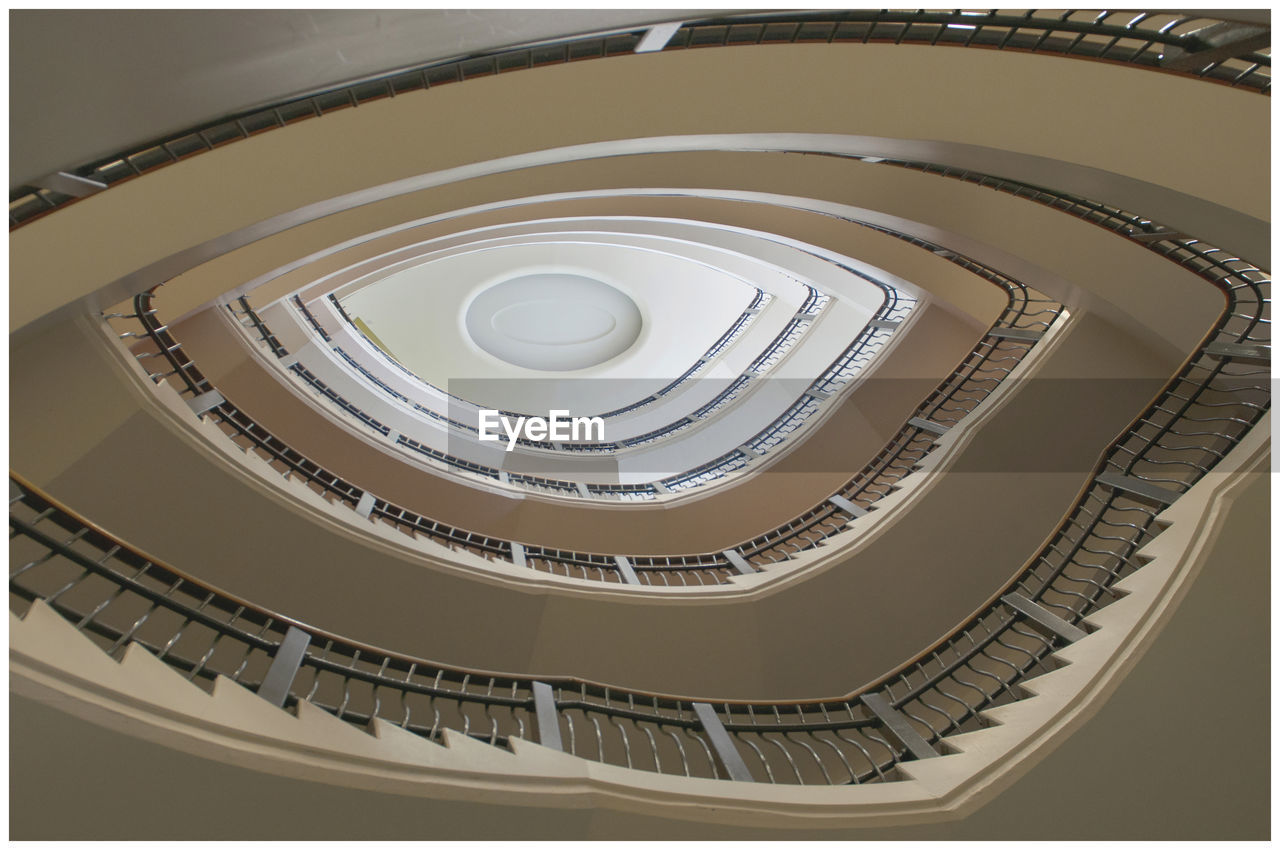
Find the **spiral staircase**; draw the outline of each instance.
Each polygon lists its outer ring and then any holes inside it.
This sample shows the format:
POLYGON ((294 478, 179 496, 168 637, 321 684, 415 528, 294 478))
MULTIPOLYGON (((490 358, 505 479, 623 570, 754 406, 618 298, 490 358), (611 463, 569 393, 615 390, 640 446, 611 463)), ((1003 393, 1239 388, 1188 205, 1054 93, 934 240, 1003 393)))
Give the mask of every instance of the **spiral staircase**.
MULTIPOLYGON (((436 12, 401 17, 396 34, 366 29, 369 15, 15 17, 13 39, 114 30, 144 46, 263 23, 314 27, 291 45, 240 31, 270 68, 243 84, 203 77, 169 110, 164 85, 134 95, 12 124, 22 152, 11 163, 11 837, 556 838, 809 836, 883 838, 1260 837, 1267 834, 1267 474, 1269 467, 1269 18, 1265 13, 857 11, 655 18, 544 14, 495 33, 436 12), (577 336, 578 294, 522 325, 495 307, 496 355, 462 317, 505 284, 561 293, 584 279, 635 305, 635 335, 573 370, 535 369, 520 357, 583 352, 623 320, 577 336), (475 438, 477 408, 536 412, 564 401, 606 421, 605 438, 491 447, 475 438), (29 140, 83 122, 82 144, 29 140), (356 58, 344 75, 325 57, 340 47, 356 58)), ((192 67, 237 78, 254 60, 192 54, 192 67)), ((14 90, 40 94, 37 70, 18 60, 14 90)))

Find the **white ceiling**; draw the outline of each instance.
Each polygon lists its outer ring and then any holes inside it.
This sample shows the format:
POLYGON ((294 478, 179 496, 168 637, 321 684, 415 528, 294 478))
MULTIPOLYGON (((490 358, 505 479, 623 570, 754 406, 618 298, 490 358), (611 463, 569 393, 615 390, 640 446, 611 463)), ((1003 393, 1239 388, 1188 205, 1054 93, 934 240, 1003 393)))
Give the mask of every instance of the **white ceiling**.
POLYGON ((464 328, 468 337, 481 349, 500 360, 530 370, 553 372, 578 371, 600 365, 626 352, 639 337, 644 322, 634 301, 617 289, 593 278, 565 273, 540 273, 515 276, 477 292, 464 310, 464 328))
POLYGON ((654 381, 678 377, 694 363, 741 314, 756 294, 754 285, 719 269, 680 256, 634 246, 579 242, 539 242, 503 245, 443 256, 395 273, 343 297, 343 306, 351 316, 361 319, 399 361, 423 380, 480 404, 504 409, 534 412, 564 407, 577 415, 591 415, 625 405, 652 393, 654 381), (466 310, 481 291, 513 278, 537 274, 571 274, 599 281, 625 294, 639 310, 641 325, 636 342, 614 358, 577 370, 548 371, 525 368, 484 351, 466 330, 466 310))

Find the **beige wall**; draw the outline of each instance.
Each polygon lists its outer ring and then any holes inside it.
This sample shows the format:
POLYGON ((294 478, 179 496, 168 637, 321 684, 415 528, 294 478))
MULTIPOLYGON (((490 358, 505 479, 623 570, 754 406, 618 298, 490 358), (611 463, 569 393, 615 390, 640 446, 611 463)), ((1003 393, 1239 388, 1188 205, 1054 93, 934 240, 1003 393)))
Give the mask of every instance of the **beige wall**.
POLYGON ((1270 755, 1265 733, 1270 717, 1270 685, 1266 675, 1269 615, 1267 552, 1258 545, 1270 527, 1268 475, 1259 474, 1235 503, 1203 571, 1155 643, 1095 716, 1012 786, 969 817, 955 823, 887 829, 824 831, 746 829, 678 822, 601 810, 534 809, 504 805, 500 798, 484 804, 398 797, 287 779, 212 762, 112 732, 21 697, 10 698, 10 759, 10 819, 10 839, 282 839, 307 840, 454 839, 682 839, 1059 840, 1266 840, 1270 834, 1270 755), (1229 712, 1232 735, 1214 721, 1229 712), (208 816, 214 800, 221 817, 208 816))
MULTIPOLYGON (((1077 61, 979 50, 949 50, 887 45, 773 46, 725 51, 686 51, 550 67, 405 95, 265 133, 134 180, 21 228, 11 238, 11 273, 16 281, 46 281, 39 289, 23 284, 11 304, 11 329, 17 329, 71 301, 113 286, 98 299, 104 305, 120 300, 132 284, 120 281, 144 267, 195 249, 210 239, 335 196, 423 173, 508 155, 591 141, 667 135, 789 130, 953 142, 1079 164, 1183 192, 1229 208, 1184 226, 1201 234, 1230 209, 1265 219, 1269 204, 1266 183, 1253 177, 1267 131, 1267 108, 1260 97, 1180 78, 1077 61), (1221 133, 1212 121, 1173 120, 1164 104, 1179 103, 1178 116, 1232 114, 1234 133, 1221 133), (849 86, 850 79, 892 82, 896 96, 888 96, 883 85, 849 86), (77 234, 78 252, 64 251, 69 234, 77 234), (919 98, 929 109, 900 109, 919 98), (178 214, 194 201, 199 215, 178 214), (1017 104, 1017 120, 1009 120, 1008 105, 1017 104), (1180 144, 1167 144, 1172 131, 1180 144)), ((155 271, 162 280, 188 266, 188 259, 173 259, 155 271)))

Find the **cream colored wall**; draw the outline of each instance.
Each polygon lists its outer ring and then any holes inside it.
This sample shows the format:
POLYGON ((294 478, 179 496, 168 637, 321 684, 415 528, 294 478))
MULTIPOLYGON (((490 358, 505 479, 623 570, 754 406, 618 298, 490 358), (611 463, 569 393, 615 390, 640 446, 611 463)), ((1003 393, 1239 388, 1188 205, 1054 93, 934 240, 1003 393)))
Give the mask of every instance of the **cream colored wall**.
POLYGON ((873 381, 859 388, 820 428, 825 436, 815 435, 757 475, 737 485, 674 504, 626 504, 517 499, 404 464, 402 456, 338 419, 317 415, 317 402, 291 390, 244 349, 217 315, 201 312, 173 330, 219 391, 289 445, 339 475, 397 505, 453 525, 520 542, 587 551, 668 554, 719 551, 792 519, 843 485, 883 447, 929 391, 960 362, 976 341, 977 334, 940 310, 926 308, 911 333, 931 345, 900 345, 873 381))
MULTIPOLYGON (((410 94, 265 133, 131 181, 21 228, 11 237, 11 273, 16 281, 47 281, 39 290, 22 285, 11 305, 10 329, 20 328, 69 302, 97 292, 101 305, 112 304, 145 280, 128 276, 157 263, 152 273, 162 280, 185 269, 209 240, 331 198, 423 173, 517 153, 600 140, 692 133, 794 130, 957 142, 1076 163, 1171 188, 1258 218, 1267 217, 1267 188, 1251 176, 1267 132, 1267 108, 1256 96, 1173 77, 1064 59, 982 51, 884 45, 775 46, 623 56, 606 62, 548 67, 410 94), (1167 144, 1173 115, 1214 115, 1232 113, 1234 133, 1218 132, 1214 122, 1177 120, 1178 145, 1167 144), (883 85, 850 87, 850 78, 891 82, 899 96, 889 96, 883 85), (80 252, 61 251, 73 233, 80 252), (199 214, 176 214, 194 201, 199 214), (917 99, 929 108, 899 108, 917 99), (1017 104, 1017 120, 1009 121, 1009 104, 1017 104), (679 92, 680 109, 670 108, 673 93, 679 92), (119 203, 134 213, 118 216, 119 203)), ((1193 222, 1207 239, 1216 214, 1193 222)), ((264 222, 255 231, 263 235, 277 226, 264 222)))
MULTIPOLYGON (((570 673, 636 687, 697 694, 795 696, 843 693, 909 657, 967 615, 1027 558, 1066 508, 1099 451, 1154 394, 1155 385, 1124 394, 1097 392, 1100 379, 1166 377, 1204 334, 1222 302, 1212 287, 1142 248, 1068 216, 979 187, 894 168, 788 155, 688 153, 555 166, 528 172, 548 185, 565 178, 572 185, 651 185, 660 176, 701 186, 736 186, 850 202, 927 223, 952 243, 1067 301, 1080 323, 1046 365, 1047 373, 1077 379, 1046 393, 1025 390, 980 433, 962 459, 969 474, 944 476, 902 524, 894 525, 849 563, 751 603, 691 599, 663 606, 658 629, 653 604, 632 593, 601 600, 598 588, 564 593, 424 567, 421 555, 378 549, 260 484, 250 485, 152 414, 104 406, 104 420, 72 394, 47 401, 44 420, 19 416, 12 437, 16 468, 141 546, 250 599, 369 642, 473 667, 570 673), (922 615, 860 637, 848 635, 846 625, 876 623, 895 593, 907 593, 922 615), (48 420, 74 422, 85 450, 48 451, 48 420), (950 557, 977 572, 948 574, 957 584, 937 583, 937 540, 956 541, 950 557), (388 602, 361 611, 346 604, 352 575, 388 602), (1060 467, 1019 471, 1016 451, 1032 462, 1053 444, 1060 467), (304 589, 290 570, 263 570, 261 563, 307 564, 304 589), (195 490, 207 497, 198 507, 172 500, 168 494, 195 490), (511 630, 493 630, 470 612, 488 609, 511 630), (793 659, 829 656, 834 645, 838 662, 811 669, 793 659), (584 632, 610 636, 586 647, 566 637, 584 632), (704 663, 688 664, 689 646, 708 647, 704 663), (121 500, 114 483, 133 481, 131 499, 121 500), (777 622, 806 623, 806 628, 778 630, 777 622), (196 536, 188 528, 194 514, 204 523, 196 536), (755 661, 748 667, 734 662, 745 651, 755 661), (28 455, 50 465, 25 469, 28 455)), ((242 348, 202 344, 196 322, 183 332, 191 353, 240 404, 359 484, 375 462, 384 495, 447 521, 538 542, 555 532, 555 543, 602 551, 713 548, 733 544, 720 499, 692 502, 678 517, 643 526, 618 513, 616 526, 597 521, 600 510, 552 511, 531 501, 516 509, 494 496, 423 489, 385 458, 329 428, 301 427, 302 409, 284 415, 273 380, 245 361, 242 348)), ((404 219, 412 198, 401 198, 317 221, 208 265, 198 273, 226 287, 352 233, 404 219)), ((77 352, 100 345, 67 330, 67 349, 55 354, 42 341, 14 350, 14 398, 37 398, 63 378, 121 386, 121 373, 77 352)), ((792 457, 811 463, 833 447, 850 448, 861 462, 905 416, 923 393, 915 388, 892 403, 859 406, 792 457), (859 443, 839 441, 840 428, 865 418, 859 443)), ((755 529, 792 517, 848 476, 826 473, 812 476, 766 475, 756 490, 739 488, 743 519, 755 529)), ((805 231, 819 214, 786 216, 795 236, 839 251, 852 225, 805 231)), ((974 333, 961 345, 927 367, 935 376, 952 367, 974 333)), ((528 187, 490 177, 494 198, 522 194, 528 187)), ((177 284, 160 301, 182 297, 177 284)), ((707 215, 724 207, 703 202, 707 215)))
MULTIPOLYGON (((975 609, 1020 566, 1062 514, 1091 469, 1098 451, 1148 400, 1144 393, 1117 393, 1101 380, 1122 362, 1158 373, 1176 364, 1153 360, 1123 334, 1086 315, 1070 327, 1038 376, 1076 380, 1030 382, 979 428, 951 474, 940 475, 903 522, 889 524, 850 559, 764 594, 734 598, 700 595, 659 602, 637 591, 606 591, 598 585, 562 591, 470 571, 445 571, 293 503, 273 487, 232 471, 183 424, 144 407, 117 425, 109 420, 80 457, 64 459, 56 468, 26 472, 23 444, 47 441, 49 433, 14 423, 14 467, 119 535, 231 592, 304 621, 370 643, 470 667, 574 675, 647 690, 732 697, 796 697, 845 693, 910 657, 975 609), (914 616, 886 622, 880 613, 905 606, 914 616), (356 581, 369 605, 352 604, 351 582, 356 581), (1045 467, 1044 445, 1054 445, 1053 465, 1045 467), (938 541, 947 541, 945 562, 939 560, 938 541)), ((130 393, 120 368, 97 367, 90 353, 95 343, 68 327, 60 354, 96 383, 130 393)), ((47 402, 50 421, 91 421, 95 414, 69 398, 47 402)))
POLYGON ((10 112, 15 127, 39 127, 42 133, 15 133, 10 154, 11 186, 173 131, 292 94, 428 61, 565 36, 641 26, 678 15, 718 14, 715 10, 505 9, 320 10, 299 8, 170 10, 134 9, 17 9, 10 25, 23 35, 11 42, 13 77, 10 112), (47 63, 49 45, 58 45, 60 62, 47 63), (129 57, 123 57, 119 45, 130 44, 129 57))
MULTIPOLYGON (((1118 400, 1064 435, 1065 423, 1027 396, 994 418, 964 455, 978 472, 950 476, 931 491, 912 520, 879 540, 874 562, 863 552, 850 569, 832 569, 796 586, 832 594, 808 605, 794 592, 776 594, 774 607, 706 602, 663 606, 657 619, 652 606, 613 598, 575 609, 576 597, 431 571, 403 553, 356 539, 228 471, 159 415, 144 410, 96 343, 84 346, 75 332, 46 319, 46 335, 27 329, 14 353, 12 398, 42 398, 40 409, 15 415, 11 446, 16 470, 26 464, 76 507, 90 502, 108 527, 137 533, 147 546, 234 590, 323 626, 392 647, 458 663, 553 672, 561 670, 607 679, 626 673, 626 685, 762 696, 856 685, 863 664, 883 671, 886 659, 874 657, 884 636, 779 629, 778 622, 849 626, 867 623, 857 606, 881 612, 887 603, 885 577, 904 581, 938 568, 936 549, 920 543, 926 531, 940 535, 962 528, 982 469, 1025 439, 1033 446, 1062 445, 1065 464, 1096 455, 1097 447, 1146 399, 1118 400), (353 578, 389 593, 390 605, 366 612, 338 604, 353 578), (163 497, 167 487, 206 494, 203 505, 176 505, 163 497), (502 630, 474 620, 474 610, 501 610, 502 630), (826 673, 804 669, 794 658, 822 656, 826 673), (580 634, 598 636, 585 659, 580 634), (139 480, 139 469, 157 472, 149 487, 139 480), (124 480, 137 489, 121 500, 118 484, 124 480), (698 667, 689 666, 690 646, 700 647, 698 667), (291 565, 289 570, 263 570, 263 562, 291 565), (916 516, 930 516, 930 527, 914 525, 916 516), (303 588, 295 573, 298 564, 307 571, 303 588), (87 455, 67 451, 69 444, 82 446, 87 455), (884 562, 904 566, 888 574, 884 562), (843 665, 841 683, 830 672, 843 665), (903 539, 914 526, 916 542, 903 539)), ((677 80, 693 109, 665 110, 663 132, 685 132, 695 119, 720 131, 760 128, 760 114, 780 121, 791 107, 814 107, 822 117, 813 129, 847 133, 856 118, 860 131, 927 139, 943 124, 956 128, 955 141, 1050 155, 1160 182, 1258 216, 1266 216, 1266 190, 1254 173, 1266 147, 1266 106, 1253 96, 1143 72, 1033 57, 872 46, 859 55, 831 49, 830 91, 793 77, 804 63, 778 63, 777 47, 764 48, 733 77, 758 111, 740 110, 718 90, 712 103, 693 82, 719 83, 713 51, 695 51, 648 64, 649 57, 579 66, 589 70, 573 78, 574 66, 506 76, 429 93, 432 109, 395 112, 388 102, 256 138, 111 190, 19 230, 13 236, 12 328, 21 328, 85 294, 93 293, 143 264, 161 260, 249 222, 343 190, 468 159, 509 152, 523 109, 554 120, 528 122, 527 149, 553 145, 582 113, 580 97, 596 92, 617 100, 618 124, 599 124, 602 134, 641 128, 633 104, 669 97, 668 83, 677 80), (344 155, 329 131, 355 133, 365 120, 412 133, 394 138, 409 158, 371 157, 347 169, 322 167, 327 157, 344 155), (478 97, 510 107, 477 127, 477 136, 439 161, 420 143, 450 110, 474 109, 478 97), (874 60, 877 74, 929 92, 928 109, 906 110, 876 87, 848 90, 850 69, 874 60), (1186 114, 1218 115, 1232 113, 1238 133, 1218 133, 1213 122, 1185 121, 1186 114), (174 215, 193 198, 229 202, 202 204, 197 215, 174 215), (1021 122, 1011 128, 1005 120, 1009 103, 1025 104, 1021 122), (974 78, 989 80, 1001 89, 973 87, 974 78), (1089 116, 1069 124, 1058 119, 1065 114, 1089 116), (886 73, 902 62, 906 76, 886 73)), ((1157 769, 1146 770, 1152 750, 1132 730, 1169 740, 1186 728, 1176 716, 1164 735, 1151 705, 1196 706, 1184 687, 1192 674, 1214 683, 1213 694, 1234 690, 1247 671, 1221 679, 1237 642, 1257 642, 1265 632, 1257 574, 1220 585, 1182 633, 1186 645, 1217 647, 1206 661, 1165 658, 1158 671, 1130 691, 1129 709, 1094 721, 1101 742, 1039 769, 1017 786, 1013 807, 958 833, 988 838, 1021 828, 1030 836, 1052 823, 1059 834, 1112 835, 1123 827, 1147 837, 1164 829, 1186 838, 1209 823, 1224 831, 1232 821, 1253 837, 1263 834, 1265 806, 1250 793, 1266 787, 1261 760, 1247 745, 1231 754, 1241 783, 1186 783, 1184 751, 1161 752, 1157 769), (1146 787, 1145 799, 1168 801, 1152 819, 1135 816, 1126 790, 1146 787), (1094 777, 1101 763, 1109 777, 1132 765, 1134 771, 1106 783, 1080 779, 1084 770, 1094 777), (1062 807, 1040 804, 1049 788, 1075 795, 1062 807), (1218 645, 1213 628, 1225 620, 1240 629, 1218 645)), ((1196 339, 1196 315, 1214 296, 1172 296, 1166 286, 1194 288, 1168 264, 1148 273, 1137 258, 1144 251, 1107 235, 1123 273, 1100 283, 1113 289, 1085 292, 1076 285, 1100 281, 1063 272, 1079 257, 1070 240, 1088 226, 1010 198, 971 204, 981 190, 921 175, 885 176, 890 169, 839 163, 855 178, 840 184, 855 196, 880 188, 878 208, 919 217, 943 233, 960 234, 1000 264, 1002 238, 1009 246, 1038 245, 1036 260, 1048 284, 1080 309, 1081 322, 1054 366, 1090 376, 1119 362, 1168 374, 1178 345, 1196 339), (915 190, 927 180, 944 187, 919 202, 887 197, 889 182, 915 190), (1170 325, 1143 332, 1152 297, 1168 300, 1170 325), (1013 230, 976 212, 1007 208, 1013 230), (1041 214, 1054 220, 1046 229, 1036 224, 1041 214)), ((984 479, 988 520, 1007 512, 1027 519, 1003 540, 964 540, 953 561, 992 571, 974 584, 988 587, 1017 566, 1010 553, 1031 551, 1053 519, 1073 493, 1072 473, 984 479)), ((405 210, 426 194, 334 216, 198 272, 213 275, 235 265, 261 274, 337 235, 405 219, 405 210)), ((1223 562, 1256 566, 1263 519, 1253 512, 1223 562)), ((627 829, 665 833, 669 827, 598 813, 573 825, 614 834, 627 829)), ((962 592, 953 599, 925 600, 933 630, 973 607, 962 592)), ((480 178, 464 187, 506 199, 523 183, 504 178, 480 178)), ((735 187, 747 155, 702 157, 735 187)), ((889 635, 884 656, 900 661, 921 638, 903 631, 889 635)), ((197 306, 212 292, 193 283, 170 303, 197 306)), ((1173 204, 1170 218, 1198 221, 1212 208, 1173 204)), ((616 186, 615 162, 599 164, 596 183, 616 186)), ((817 158, 805 158, 778 180, 786 184, 817 158)), ((137 281, 128 281, 100 298, 113 300, 137 281)), ((17 775, 41 775, 29 757, 17 775)), ((394 806, 369 805, 397 823, 394 806)), ((1249 715, 1240 723, 1262 729, 1263 719, 1249 715)), ((564 830, 568 821, 558 816, 547 829, 564 830)), ((551 179, 557 172, 539 168, 537 179, 551 179)), ((1256 694, 1248 705, 1264 705, 1266 695, 1256 694)), ((575 164, 559 173, 588 174, 575 164)), ((450 195, 434 193, 442 210, 450 195)), ((1101 191, 1120 191, 1103 179, 1101 191)), ((1221 752, 1198 749, 1204 759, 1221 752)), ((78 734, 64 725, 55 733, 78 734)))
POLYGON ((893 840, 1265 840, 1270 834, 1269 752, 1253 734, 1222 735, 1197 719, 1219 717, 1227 701, 1235 730, 1265 729, 1269 719, 1269 682, 1258 670, 1258 657, 1239 648, 1267 645, 1269 605, 1267 555, 1257 544, 1270 530, 1268 475, 1258 474, 1231 507, 1202 572, 1160 635, 1100 711, 1069 739, 977 812, 957 822, 886 829, 821 830, 742 828, 674 821, 607 810, 543 809, 515 806, 496 794, 485 804, 394 796, 279 777, 202 759, 102 728, 20 696, 10 696, 10 728, 22 731, 10 740, 10 788, 10 839, 289 839, 296 840, 463 839, 736 839, 789 838, 893 840), (1226 765, 1202 777, 1187 765, 1226 765), (229 816, 209 818, 211 798, 229 816), (75 800, 75 817, 67 817, 67 800, 75 800))

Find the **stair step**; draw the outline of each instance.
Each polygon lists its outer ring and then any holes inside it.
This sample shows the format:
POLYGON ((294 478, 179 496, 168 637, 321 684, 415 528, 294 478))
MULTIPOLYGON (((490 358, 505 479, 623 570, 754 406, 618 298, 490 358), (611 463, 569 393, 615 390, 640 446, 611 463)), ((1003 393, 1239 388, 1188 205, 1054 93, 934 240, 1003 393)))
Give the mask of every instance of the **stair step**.
POLYGON ((306 701, 300 701, 292 708, 302 733, 326 749, 333 750, 355 755, 368 755, 379 740, 370 732, 361 727, 343 720, 326 710, 306 701))
POLYGON ((1015 730, 1023 726, 1037 724, 1041 718, 1040 713, 1043 709, 1043 703, 1032 706, 1036 698, 1042 696, 1046 691, 1040 691, 1033 696, 983 710, 979 714, 982 721, 992 725, 980 731, 990 731, 1006 727, 1015 730))
POLYGON ((944 741, 944 746, 949 749, 948 757, 957 755, 970 754, 986 751, 992 738, 991 734, 999 729, 999 725, 993 725, 972 731, 949 736, 944 741))
POLYGON ((304 737, 300 731, 298 718, 263 699, 254 692, 225 676, 220 676, 215 680, 212 698, 213 707, 208 718, 222 725, 237 729, 250 729, 257 736, 277 738, 293 742, 303 741, 304 737))
POLYGON ((1084 618, 1084 623, 1094 629, 1096 633, 1112 629, 1128 629, 1136 618, 1146 613, 1148 596, 1144 593, 1137 594, 1126 593, 1105 606, 1091 613, 1084 618))
POLYGON ((450 765, 451 761, 447 748, 424 737, 404 729, 394 723, 376 716, 372 721, 370 731, 376 742, 375 751, 385 758, 432 767, 450 765))
POLYGON ((587 776, 589 762, 576 756, 520 738, 510 738, 510 745, 522 768, 522 772, 536 771, 539 775, 549 775, 583 777, 587 776))
MULTIPOLYGON (((897 770, 907 781, 916 783, 932 795, 940 796, 955 787, 957 778, 969 775, 981 762, 987 756, 982 752, 967 752, 962 751, 948 753, 940 757, 907 761, 898 765, 897 770)), ((891 783, 897 785, 906 783, 891 783)), ((972 735, 982 733, 968 733, 972 735)))
POLYGON ((207 711, 210 700, 209 693, 194 683, 139 644, 130 642, 126 647, 118 668, 120 685, 115 685, 117 679, 113 678, 109 683, 135 698, 183 712, 201 714, 207 711))
POLYGON ((444 729, 442 735, 445 746, 458 760, 457 764, 478 771, 494 770, 506 773, 512 771, 517 760, 514 754, 498 747, 483 743, 452 729, 444 729))
POLYGON ((118 663, 104 652, 94 641, 79 631, 43 601, 37 599, 22 619, 10 611, 10 651, 38 661, 48 658, 56 659, 57 667, 87 682, 96 683, 117 674, 118 663))

